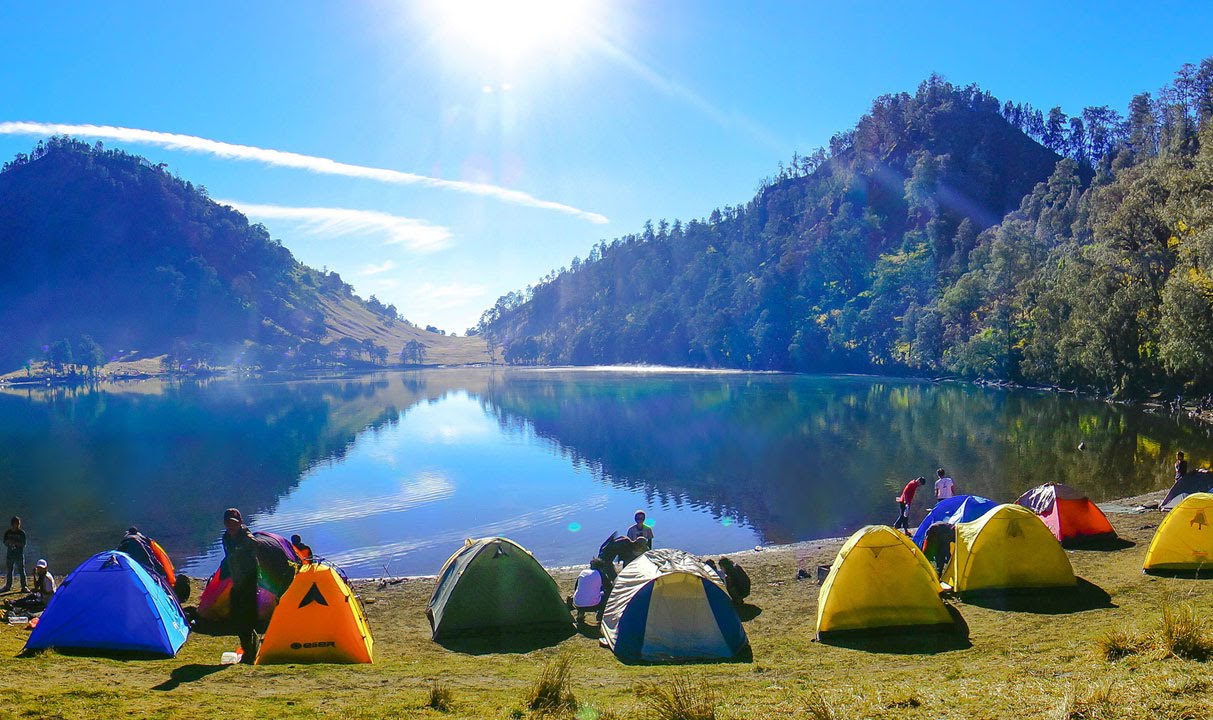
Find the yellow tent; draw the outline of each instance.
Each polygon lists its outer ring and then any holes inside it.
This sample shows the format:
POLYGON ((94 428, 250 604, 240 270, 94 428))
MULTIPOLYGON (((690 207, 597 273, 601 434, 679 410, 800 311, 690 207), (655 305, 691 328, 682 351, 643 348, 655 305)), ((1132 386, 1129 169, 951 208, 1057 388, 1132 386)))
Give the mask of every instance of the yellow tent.
POLYGON ((1213 569, 1213 528, 1210 524, 1213 519, 1213 493, 1194 493, 1187 496, 1180 504, 1170 511, 1156 530, 1145 559, 1144 567, 1145 571, 1197 571, 1207 566, 1213 569))
POLYGON ((256 660, 256 664, 295 663, 372 663, 373 639, 362 608, 346 582, 332 566, 312 563, 301 567, 290 586, 282 596, 263 639, 256 660))
POLYGON ((952 558, 945 570, 943 580, 957 592, 968 592, 995 589, 1056 587, 1075 587, 1077 582, 1067 555, 1055 536, 1034 512, 1020 505, 1002 504, 976 520, 956 525, 956 542, 952 558))
POLYGON ((819 594, 817 626, 818 636, 829 632, 930 625, 952 625, 952 619, 939 596, 940 586, 934 569, 910 538, 888 526, 866 526, 852 535, 839 551, 819 594))

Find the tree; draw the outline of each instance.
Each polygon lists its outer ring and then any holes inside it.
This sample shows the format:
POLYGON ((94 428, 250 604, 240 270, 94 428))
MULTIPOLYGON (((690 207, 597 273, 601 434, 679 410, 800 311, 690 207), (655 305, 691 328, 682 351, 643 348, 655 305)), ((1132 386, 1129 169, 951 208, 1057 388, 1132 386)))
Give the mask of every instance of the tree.
POLYGON ((97 369, 106 363, 106 356, 102 348, 91 336, 86 334, 77 339, 73 355, 77 363, 83 366, 88 374, 95 375, 97 369))
POLYGON ((426 354, 426 349, 425 345, 416 340, 409 340, 403 347, 400 353, 400 359, 402 364, 409 365, 418 365, 423 362, 426 354))
POLYGON ((65 338, 51 343, 46 349, 47 362, 51 365, 52 371, 56 373, 64 369, 73 364, 73 359, 72 346, 69 340, 65 338))

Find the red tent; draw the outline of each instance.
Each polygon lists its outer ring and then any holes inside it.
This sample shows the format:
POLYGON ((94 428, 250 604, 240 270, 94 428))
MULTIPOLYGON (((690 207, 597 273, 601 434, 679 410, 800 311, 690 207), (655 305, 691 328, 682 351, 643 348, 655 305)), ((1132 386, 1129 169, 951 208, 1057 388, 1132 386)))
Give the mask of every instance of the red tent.
POLYGON ((1080 491, 1062 483, 1046 483, 1024 493, 1016 502, 1036 513, 1059 541, 1064 542, 1100 537, 1115 537, 1116 533, 1102 511, 1080 491))

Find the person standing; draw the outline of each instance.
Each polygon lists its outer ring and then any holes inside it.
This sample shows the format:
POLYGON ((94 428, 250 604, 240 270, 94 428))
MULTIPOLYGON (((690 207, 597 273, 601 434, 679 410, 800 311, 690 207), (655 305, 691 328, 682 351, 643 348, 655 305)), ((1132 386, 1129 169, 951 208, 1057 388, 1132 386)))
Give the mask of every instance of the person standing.
POLYGON ((255 540, 249 528, 243 524, 239 509, 229 508, 223 514, 225 530, 222 540, 225 557, 233 582, 230 594, 230 616, 243 650, 242 663, 254 664, 259 646, 259 639, 256 632, 258 583, 258 563, 255 540))
POLYGON ((899 506, 899 516, 894 525, 894 529, 902 529, 908 537, 910 535, 909 528, 908 510, 912 503, 918 489, 926 484, 926 477, 920 477, 910 480, 904 487, 901 493, 895 498, 899 506))
POLYGON ((643 537, 647 541, 648 549, 652 549, 653 545, 653 533, 651 528, 645 524, 646 515, 643 510, 637 510, 634 516, 635 524, 628 528, 626 534, 628 539, 634 542, 639 538, 643 537))
POLYGON ((1188 465, 1183 451, 1177 451, 1176 455, 1175 472, 1175 480, 1178 481, 1186 475, 1188 471, 1188 465))
POLYGON ((4 532, 3 540, 6 550, 7 581, 1 592, 7 592, 11 590, 13 581, 14 569, 18 570, 20 578, 22 592, 28 592, 28 584, 24 561, 24 552, 27 540, 27 536, 21 525, 21 518, 13 515, 10 522, 10 528, 4 532))
POLYGON ((952 478, 948 476, 943 468, 937 470, 937 479, 935 483, 935 496, 937 501, 953 497, 955 493, 954 490, 954 482, 952 478))

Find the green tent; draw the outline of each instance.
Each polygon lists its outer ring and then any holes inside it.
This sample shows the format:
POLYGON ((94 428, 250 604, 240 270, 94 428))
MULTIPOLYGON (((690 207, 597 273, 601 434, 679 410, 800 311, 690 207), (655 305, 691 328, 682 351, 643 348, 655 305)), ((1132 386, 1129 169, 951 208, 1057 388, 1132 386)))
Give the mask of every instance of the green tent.
POLYGON ((435 640, 460 635, 488 634, 515 631, 564 629, 572 627, 572 617, 553 578, 525 549, 508 539, 493 537, 466 541, 464 546, 448 559, 442 570, 427 609, 435 640))

